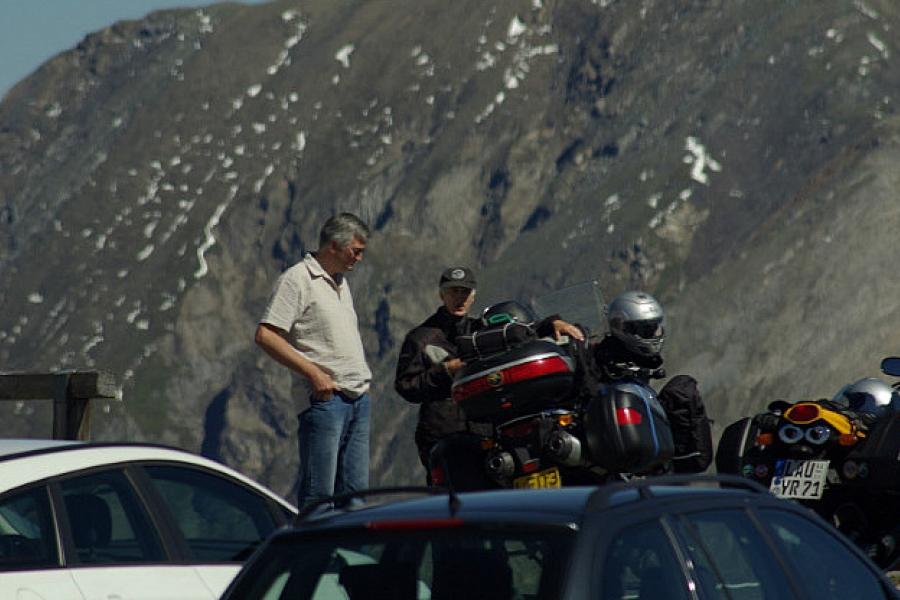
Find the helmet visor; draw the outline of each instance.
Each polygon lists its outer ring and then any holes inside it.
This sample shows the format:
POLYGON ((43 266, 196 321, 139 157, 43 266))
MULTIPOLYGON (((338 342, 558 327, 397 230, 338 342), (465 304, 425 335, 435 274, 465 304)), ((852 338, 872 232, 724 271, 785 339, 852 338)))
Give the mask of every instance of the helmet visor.
POLYGON ((870 394, 862 392, 845 392, 843 396, 847 399, 848 405, 850 410, 857 411, 865 409, 868 406, 873 406, 876 404, 874 399, 870 394))
POLYGON ((664 336, 664 331, 661 319, 648 319, 650 320, 630 321, 623 323, 623 328, 626 333, 644 339, 654 339, 664 336))

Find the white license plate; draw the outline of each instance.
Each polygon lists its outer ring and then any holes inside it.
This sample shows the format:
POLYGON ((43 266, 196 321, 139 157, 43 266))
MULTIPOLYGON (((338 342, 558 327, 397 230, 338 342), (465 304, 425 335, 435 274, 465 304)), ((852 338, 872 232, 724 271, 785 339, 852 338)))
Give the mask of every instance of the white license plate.
POLYGON ((778 497, 811 500, 820 499, 823 493, 827 476, 829 460, 789 460, 785 459, 776 461, 774 475, 770 485, 770 491, 778 497))

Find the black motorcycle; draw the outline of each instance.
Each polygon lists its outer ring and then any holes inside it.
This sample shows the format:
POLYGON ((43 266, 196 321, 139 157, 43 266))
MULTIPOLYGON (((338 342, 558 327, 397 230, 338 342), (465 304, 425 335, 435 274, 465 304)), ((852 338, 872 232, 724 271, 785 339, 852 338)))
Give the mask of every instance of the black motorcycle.
POLYGON ((467 364, 456 375, 451 394, 479 434, 457 435, 439 442, 432 452, 432 480, 437 484, 451 484, 455 489, 513 488, 542 488, 601 483, 614 479, 665 472, 673 454, 673 440, 668 418, 648 380, 663 376, 662 370, 653 371, 629 364, 615 365, 618 378, 601 382, 591 376, 590 351, 583 341, 538 339, 528 323, 502 323, 478 332, 462 351, 467 364))
MULTIPOLYGON (((807 505, 861 546, 877 564, 888 570, 900 564, 900 411, 893 405, 875 420, 860 410, 858 406, 822 399, 810 401, 789 402, 781 400, 771 403, 765 412, 736 421, 727 427, 720 438, 715 460, 718 473, 740 474, 769 488, 774 495, 807 505)), ((900 358, 892 357, 882 360, 881 369, 886 374, 900 377, 900 358)))

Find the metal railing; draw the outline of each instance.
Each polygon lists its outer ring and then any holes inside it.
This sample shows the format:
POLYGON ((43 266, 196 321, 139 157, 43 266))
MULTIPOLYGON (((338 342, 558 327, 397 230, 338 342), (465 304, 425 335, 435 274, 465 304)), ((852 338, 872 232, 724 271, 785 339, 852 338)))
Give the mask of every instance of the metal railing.
POLYGON ((16 401, 49 400, 53 401, 51 437, 55 439, 76 440, 86 441, 90 439, 91 415, 90 408, 92 399, 116 399, 121 397, 113 375, 105 371, 70 371, 50 373, 0 373, 0 401, 16 401))

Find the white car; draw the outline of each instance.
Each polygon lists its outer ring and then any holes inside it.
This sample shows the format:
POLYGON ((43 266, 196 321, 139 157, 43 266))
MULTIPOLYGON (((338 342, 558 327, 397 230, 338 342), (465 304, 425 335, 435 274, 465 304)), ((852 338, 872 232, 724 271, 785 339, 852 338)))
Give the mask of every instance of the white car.
POLYGON ((148 444, 112 443, 88 443, 42 440, 0 440, 0 598, 22 600, 217 599, 258 544, 277 528, 292 521, 297 509, 274 493, 220 463, 178 449, 148 444))

